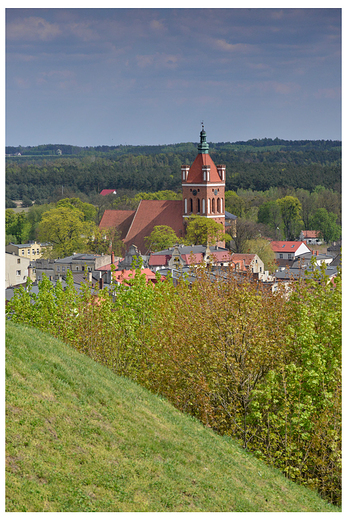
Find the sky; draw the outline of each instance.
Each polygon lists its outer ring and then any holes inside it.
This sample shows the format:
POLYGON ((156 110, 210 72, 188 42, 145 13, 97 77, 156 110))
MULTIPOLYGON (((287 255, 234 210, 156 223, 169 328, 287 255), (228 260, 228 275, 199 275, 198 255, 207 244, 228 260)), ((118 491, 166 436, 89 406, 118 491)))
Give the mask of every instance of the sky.
POLYGON ((209 142, 232 142, 264 137, 291 140, 341 139, 341 9, 337 8, 167 8, 7 8, 5 16, 6 32, 5 64, 6 68, 6 146, 35 146, 41 144, 69 144, 79 146, 118 145, 151 145, 198 141, 202 120, 209 142))

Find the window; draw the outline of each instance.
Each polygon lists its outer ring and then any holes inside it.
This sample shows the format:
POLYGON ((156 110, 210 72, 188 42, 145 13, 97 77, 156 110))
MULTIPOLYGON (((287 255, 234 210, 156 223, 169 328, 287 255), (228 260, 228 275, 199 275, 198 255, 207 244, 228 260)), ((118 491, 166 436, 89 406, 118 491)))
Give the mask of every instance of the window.
POLYGON ((37 254, 41 253, 40 252, 39 247, 37 250, 37 254))
POLYGON ((22 254, 24 257, 25 254, 25 250, 22 250, 22 254))
POLYGON ((62 272, 65 272, 65 267, 63 266, 62 268, 62 272))
POLYGON ((34 255, 36 254, 35 249, 32 250, 32 251, 33 256, 34 255))
POLYGON ((58 266, 57 268, 57 272, 60 272, 60 267, 58 266))
POLYGON ((20 258, 17 259, 17 264, 20 264, 20 258))
POLYGON ((279 254, 280 259, 283 259, 283 254, 279 254))
POLYGON ((16 276, 21 276, 21 270, 17 270, 16 272, 16 276))

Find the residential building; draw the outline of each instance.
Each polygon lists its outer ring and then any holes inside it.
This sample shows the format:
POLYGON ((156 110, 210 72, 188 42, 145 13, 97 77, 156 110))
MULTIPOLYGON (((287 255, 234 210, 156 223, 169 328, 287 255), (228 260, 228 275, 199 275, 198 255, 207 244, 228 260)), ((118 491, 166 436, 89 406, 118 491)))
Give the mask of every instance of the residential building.
POLYGON ((17 244, 11 243, 5 247, 5 251, 9 253, 14 253, 19 256, 26 258, 30 260, 35 260, 41 258, 43 250, 48 244, 42 244, 35 241, 29 241, 28 243, 22 244, 17 244))
POLYGON ((100 195, 105 196, 109 195, 111 194, 116 195, 117 191, 114 189, 103 189, 100 193, 100 195))
POLYGON ((30 259, 24 257, 24 258, 14 253, 6 252, 5 255, 5 288, 17 286, 23 284, 25 284, 30 274, 30 270, 29 267, 30 263, 30 259))
POLYGON ((287 265, 288 261, 292 261, 298 256, 307 253, 311 252, 310 248, 302 241, 272 241, 270 243, 271 247, 275 254, 275 258, 278 265, 287 265))
POLYGON ((321 239, 320 234, 318 231, 310 230, 302 230, 300 234, 299 240, 304 242, 308 245, 319 245, 323 244, 323 240, 321 239))
POLYGON ((155 272, 159 271, 161 274, 165 269, 174 270, 181 270, 204 263, 213 267, 224 267, 231 266, 234 271, 246 273, 252 273, 257 280, 268 281, 274 278, 265 270, 263 262, 257 254, 242 254, 232 253, 227 249, 216 246, 201 246, 203 245, 187 246, 177 245, 173 247, 156 253, 151 254, 148 262, 149 268, 155 272))
POLYGON ((191 246, 179 245, 175 245, 175 246, 150 255, 148 263, 149 268, 155 271, 168 267, 177 269, 201 264, 202 263, 217 265, 229 265, 231 255, 230 250, 216 246, 189 245, 191 246))
POLYGON ((111 255, 82 254, 77 253, 65 258, 52 260, 42 259, 37 260, 34 265, 36 270, 36 280, 41 281, 43 272, 52 281, 65 278, 67 273, 69 270, 74 274, 78 274, 88 272, 93 273, 99 270, 99 268, 111 263, 111 255))

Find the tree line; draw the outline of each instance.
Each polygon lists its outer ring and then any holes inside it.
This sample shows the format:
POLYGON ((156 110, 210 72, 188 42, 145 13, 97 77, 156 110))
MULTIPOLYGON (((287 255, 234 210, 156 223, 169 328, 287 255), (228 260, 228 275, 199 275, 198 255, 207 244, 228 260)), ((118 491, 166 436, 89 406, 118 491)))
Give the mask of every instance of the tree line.
MULTIPOLYGON (((181 176, 180 169, 182 164, 191 164, 197 155, 197 146, 193 143, 181 143, 176 145, 134 147, 130 146, 108 147, 92 147, 64 156, 50 156, 25 155, 6 158, 6 197, 8 201, 28 199, 47 204, 57 199, 66 190, 91 197, 108 188, 120 190, 151 191, 170 190, 177 191, 181 190, 181 176)), ((274 139, 271 146, 266 139, 261 145, 253 142, 239 143, 210 143, 210 154, 215 164, 226 164, 227 170, 226 189, 235 191, 239 189, 265 191, 273 187, 312 190, 318 185, 341 192, 341 143, 336 141, 285 141, 278 143, 274 139)), ((48 145, 41 145, 46 153, 48 145)), ((63 145, 53 145, 62 149, 63 145)))

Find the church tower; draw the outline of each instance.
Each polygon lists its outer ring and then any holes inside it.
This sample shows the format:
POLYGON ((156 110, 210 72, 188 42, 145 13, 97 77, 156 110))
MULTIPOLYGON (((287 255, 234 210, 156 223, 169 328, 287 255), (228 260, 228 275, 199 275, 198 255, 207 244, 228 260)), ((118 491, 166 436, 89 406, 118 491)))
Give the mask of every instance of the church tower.
POLYGON ((202 129, 200 133, 200 142, 198 146, 198 155, 191 166, 183 165, 181 167, 182 190, 183 196, 183 218, 187 218, 193 214, 203 216, 214 220, 219 223, 223 224, 225 230, 225 210, 224 206, 225 200, 225 165, 215 165, 209 154, 209 146, 206 140, 206 133, 202 124, 202 129))

